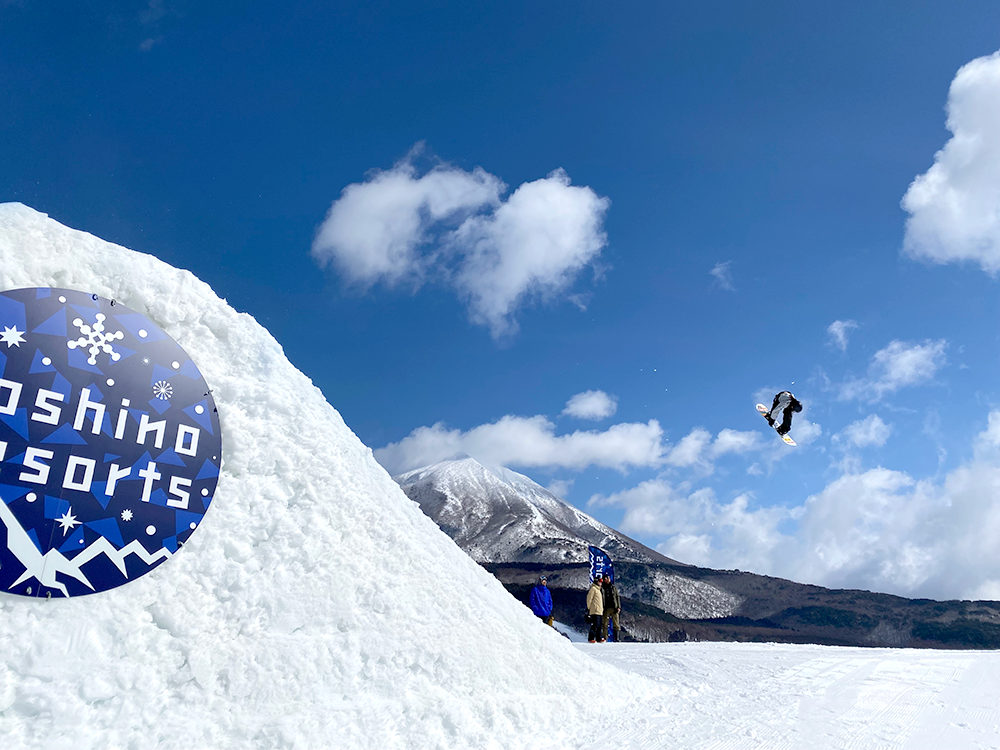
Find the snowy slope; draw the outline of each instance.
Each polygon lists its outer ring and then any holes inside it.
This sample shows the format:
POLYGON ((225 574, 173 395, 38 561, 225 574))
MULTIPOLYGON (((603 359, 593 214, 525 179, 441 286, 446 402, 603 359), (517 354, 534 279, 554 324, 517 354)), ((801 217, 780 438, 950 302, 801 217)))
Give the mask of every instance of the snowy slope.
POLYGON ((408 497, 413 500, 474 559, 481 562, 583 563, 588 560, 587 546, 591 544, 604 549, 615 559, 627 562, 674 562, 586 515, 525 476, 504 468, 489 469, 472 458, 445 461, 394 477, 408 497))
POLYGON ((696 750, 961 750, 1000 748, 1000 653, 827 647, 813 645, 688 643, 684 644, 618 644, 593 650, 601 660, 662 683, 664 696, 636 705, 622 702, 614 724, 575 747, 597 750, 602 748, 696 750))
POLYGON ((536 619, 448 538, 401 491, 310 381, 288 362, 276 341, 248 315, 237 313, 192 274, 62 225, 18 203, 0 205, 0 288, 52 286, 80 289, 114 299, 154 320, 189 352, 212 388, 224 431, 224 465, 213 504, 199 531, 175 557, 148 575, 110 592, 68 600, 33 600, 0 593, 0 748, 241 748, 480 748, 561 747, 598 715, 591 706, 581 711, 591 691, 584 672, 624 698, 637 696, 644 684, 594 662, 536 619), (530 736, 546 726, 544 743, 530 736))

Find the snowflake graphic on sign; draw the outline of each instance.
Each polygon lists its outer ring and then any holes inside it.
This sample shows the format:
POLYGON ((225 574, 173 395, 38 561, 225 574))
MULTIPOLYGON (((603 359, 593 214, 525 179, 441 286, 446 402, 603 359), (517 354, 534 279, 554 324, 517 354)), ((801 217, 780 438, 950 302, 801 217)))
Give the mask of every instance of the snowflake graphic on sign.
POLYGON ((108 334, 104 334, 106 316, 100 312, 95 315, 96 322, 92 327, 86 324, 79 318, 73 319, 73 325, 77 327, 83 335, 79 339, 67 342, 68 349, 73 349, 77 347, 88 347, 89 355, 88 362, 91 366, 96 364, 97 355, 102 352, 109 354, 113 362, 117 362, 121 357, 120 353, 115 352, 110 342, 124 338, 124 333, 120 331, 108 334))
POLYGON ((162 400, 169 400, 172 396, 173 393, 172 388, 168 382, 164 381, 159 381, 153 385, 153 392, 156 397, 162 400))
POLYGON ((63 289, 36 288, 0 291, 0 395, 0 591, 30 597, 71 597, 111 589, 143 575, 175 555, 199 526, 214 496, 221 464, 221 430, 214 401, 202 374, 181 347, 146 316, 98 295, 63 289))

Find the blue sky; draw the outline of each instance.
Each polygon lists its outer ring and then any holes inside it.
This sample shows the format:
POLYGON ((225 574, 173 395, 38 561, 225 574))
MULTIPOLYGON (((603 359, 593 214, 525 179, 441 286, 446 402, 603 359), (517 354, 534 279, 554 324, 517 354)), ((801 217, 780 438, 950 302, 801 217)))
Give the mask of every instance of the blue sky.
POLYGON ((994 3, 769 3, 766 9, 739 3, 512 3, 486 9, 469 3, 324 3, 209 5, 171 0, 60 5, 0 0, 0 200, 22 202, 68 224, 190 270, 266 327, 385 465, 395 472, 461 452, 520 470, 609 524, 683 561, 911 595, 1000 598, 1000 420, 998 310, 1000 151, 1000 8, 994 3), (801 447, 787 450, 752 407, 784 387, 807 405, 792 431, 801 447))

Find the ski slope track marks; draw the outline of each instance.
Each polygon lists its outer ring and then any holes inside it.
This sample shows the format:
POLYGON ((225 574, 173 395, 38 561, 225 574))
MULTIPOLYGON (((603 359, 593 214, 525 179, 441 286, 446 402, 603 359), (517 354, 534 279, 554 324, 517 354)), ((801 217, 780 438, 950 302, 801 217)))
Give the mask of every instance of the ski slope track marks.
POLYGON ((1000 652, 846 648, 809 645, 688 643, 684 644, 616 644, 609 647, 579 646, 604 662, 658 681, 669 695, 638 706, 624 706, 616 725, 608 726, 588 748, 614 747, 641 750, 676 748, 699 750, 950 750, 1000 747, 1000 652))

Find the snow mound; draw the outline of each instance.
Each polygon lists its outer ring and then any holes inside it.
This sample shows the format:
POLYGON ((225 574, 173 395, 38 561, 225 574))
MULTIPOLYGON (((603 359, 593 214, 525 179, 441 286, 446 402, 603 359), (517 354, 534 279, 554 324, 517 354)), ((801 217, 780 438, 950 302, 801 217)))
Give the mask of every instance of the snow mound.
POLYGON ((152 319, 187 350, 211 386, 223 426, 224 464, 215 498, 202 526, 176 557, 149 574, 118 589, 78 599, 37 601, 0 593, 0 747, 7 748, 364 748, 503 748, 564 746, 596 719, 591 696, 598 691, 628 702, 645 685, 580 653, 551 628, 545 627, 456 546, 397 486, 311 382, 288 362, 276 341, 249 315, 237 313, 194 276, 155 259, 74 230, 18 203, 0 205, 0 289, 47 286, 81 289, 118 301, 152 319))

